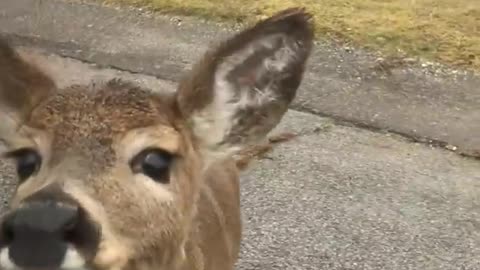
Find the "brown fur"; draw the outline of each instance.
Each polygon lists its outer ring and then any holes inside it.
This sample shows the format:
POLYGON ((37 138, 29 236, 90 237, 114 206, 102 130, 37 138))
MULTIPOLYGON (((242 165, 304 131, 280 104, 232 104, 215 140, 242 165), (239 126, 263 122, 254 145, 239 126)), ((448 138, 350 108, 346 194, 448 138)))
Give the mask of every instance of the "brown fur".
POLYGON ((80 251, 93 269, 104 270, 156 269, 183 270, 222 270, 233 269, 239 253, 241 236, 240 202, 238 172, 230 149, 242 148, 264 137, 280 120, 293 98, 300 83, 313 38, 309 15, 300 9, 291 9, 280 13, 226 41, 206 55, 189 76, 184 79, 175 95, 159 95, 118 80, 94 86, 77 85, 52 93, 54 85, 48 77, 16 55, 6 44, 0 42, 0 109, 6 120, 0 130, 0 137, 13 150, 27 146, 36 149, 43 158, 42 168, 35 176, 19 185, 10 206, 12 212, 28 197, 49 187, 55 186, 76 200, 102 228, 101 240, 98 252, 80 251), (149 147, 164 149, 176 156, 170 171, 170 184, 158 184, 144 175, 132 173, 127 162, 140 151, 149 147), (243 91, 251 91, 248 95, 254 98, 258 91, 271 92, 275 98, 231 107, 230 103, 219 104, 226 110, 232 110, 231 119, 225 122, 215 117, 224 111, 212 111, 213 100, 224 91, 232 91, 232 102, 239 102, 243 91), (214 82, 222 63, 227 63, 246 56, 225 79, 230 88, 218 89, 214 82), (215 141, 195 127, 206 125, 223 136, 215 141), (285 69, 277 72, 264 66, 269 58, 287 65, 285 69), (255 52, 252 57, 240 51, 250 44, 255 52), (272 57, 282 46, 289 49, 277 59, 272 57), (265 38, 264 43, 275 42, 271 48, 253 42, 261 41, 265 38))

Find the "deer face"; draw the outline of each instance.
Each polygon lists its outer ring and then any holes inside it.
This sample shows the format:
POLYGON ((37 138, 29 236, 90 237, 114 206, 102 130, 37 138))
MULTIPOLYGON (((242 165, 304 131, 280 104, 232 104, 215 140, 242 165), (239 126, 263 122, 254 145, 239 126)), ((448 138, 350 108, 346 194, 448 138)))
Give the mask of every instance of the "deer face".
MULTIPOLYGON (((181 82, 175 94, 157 94, 118 80, 95 86, 76 85, 58 91, 53 81, 28 59, 20 56, 4 42, 0 42, 0 138, 6 147, 4 154, 16 164, 19 182, 8 211, 2 218, 0 238, 0 266, 5 269, 176 269, 192 256, 191 247, 197 245, 208 250, 208 243, 194 243, 202 231, 197 221, 214 217, 202 216, 198 199, 206 182, 205 175, 210 169, 229 170, 223 164, 237 151, 262 139, 277 125, 292 100, 301 81, 305 64, 311 49, 312 31, 308 15, 298 9, 291 9, 282 12, 228 39, 207 54, 181 82)), ((215 200, 229 200, 221 194, 212 194, 215 200)), ((222 185, 222 180, 214 182, 222 185)))

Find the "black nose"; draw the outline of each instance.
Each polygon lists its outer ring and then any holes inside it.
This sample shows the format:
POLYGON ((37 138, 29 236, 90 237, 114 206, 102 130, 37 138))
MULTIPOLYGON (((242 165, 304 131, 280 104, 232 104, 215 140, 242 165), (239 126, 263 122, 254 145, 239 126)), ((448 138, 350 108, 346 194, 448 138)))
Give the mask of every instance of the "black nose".
POLYGON ((79 223, 80 214, 78 206, 69 204, 64 204, 53 201, 37 201, 26 204, 6 217, 3 223, 2 229, 4 244, 8 245, 10 258, 16 265, 26 268, 47 268, 60 266, 64 258, 69 243, 69 239, 79 223))

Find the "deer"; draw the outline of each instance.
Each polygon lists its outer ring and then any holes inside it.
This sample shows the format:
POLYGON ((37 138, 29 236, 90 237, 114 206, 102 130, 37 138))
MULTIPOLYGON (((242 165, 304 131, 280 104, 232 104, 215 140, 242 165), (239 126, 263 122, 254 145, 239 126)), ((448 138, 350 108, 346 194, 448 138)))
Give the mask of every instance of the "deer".
POLYGON ((313 16, 302 7, 282 10, 231 35, 210 48, 179 81, 175 91, 153 91, 118 78, 87 85, 72 85, 58 89, 53 78, 26 54, 22 54, 4 38, 0 41, 0 132, 2 158, 10 162, 16 173, 16 185, 0 221, 0 268, 7 270, 233 270, 239 261, 243 229, 240 194, 240 177, 242 172, 236 165, 234 155, 266 138, 282 119, 295 97, 302 81, 313 44, 314 33, 313 16))

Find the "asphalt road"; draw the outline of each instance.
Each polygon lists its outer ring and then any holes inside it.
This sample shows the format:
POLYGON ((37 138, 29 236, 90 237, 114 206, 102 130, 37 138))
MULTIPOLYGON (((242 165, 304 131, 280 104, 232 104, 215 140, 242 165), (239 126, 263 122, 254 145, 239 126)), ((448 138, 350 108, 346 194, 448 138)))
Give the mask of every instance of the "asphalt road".
MULTIPOLYGON (((314 115, 290 110, 284 120, 274 132, 294 132, 301 135, 295 139, 281 145, 245 173, 242 180, 242 202, 245 227, 241 259, 238 266, 240 270, 301 269, 323 269, 334 270, 357 269, 411 269, 434 270, 480 269, 480 165, 478 161, 458 155, 446 150, 408 141, 401 137, 335 124, 332 120, 314 115)), ((41 50, 21 48, 36 53, 44 68, 53 75, 60 86, 119 77, 134 81, 142 86, 157 90, 174 90, 175 83, 140 74, 133 74, 112 69, 99 69, 88 64, 54 55, 42 54, 41 50)), ((6 200, 14 182, 11 167, 2 164, 0 179, 2 200, 6 200)))

